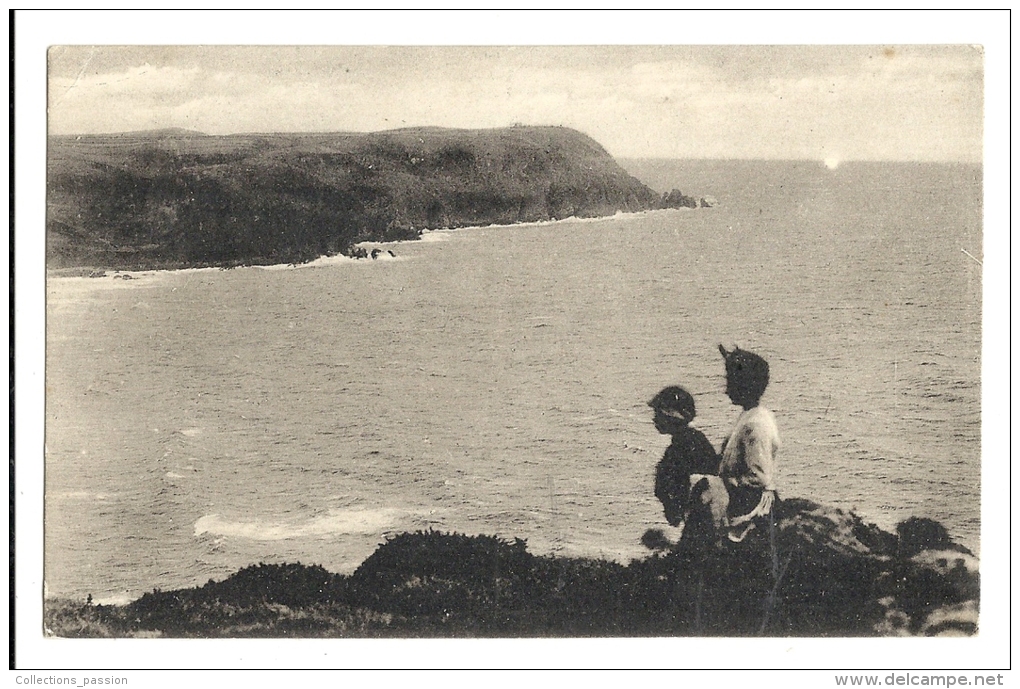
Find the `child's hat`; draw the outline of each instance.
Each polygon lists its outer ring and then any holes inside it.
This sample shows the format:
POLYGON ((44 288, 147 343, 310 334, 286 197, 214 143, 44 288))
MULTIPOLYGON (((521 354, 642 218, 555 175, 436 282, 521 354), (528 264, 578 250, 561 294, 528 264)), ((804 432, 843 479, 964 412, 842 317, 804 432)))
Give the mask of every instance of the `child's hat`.
POLYGON ((670 416, 689 422, 695 417, 695 405, 693 397, 684 389, 678 386, 667 386, 648 402, 649 406, 670 416))
POLYGON ((769 365, 765 359, 754 353, 735 346, 733 350, 728 352, 721 343, 718 348, 724 358, 727 373, 754 379, 760 379, 767 385, 769 377, 769 365))
POLYGON ((725 360, 725 366, 727 378, 748 394, 760 398, 769 384, 769 365, 765 359, 754 353, 735 346, 732 351, 727 351, 724 346, 720 343, 719 350, 725 360))

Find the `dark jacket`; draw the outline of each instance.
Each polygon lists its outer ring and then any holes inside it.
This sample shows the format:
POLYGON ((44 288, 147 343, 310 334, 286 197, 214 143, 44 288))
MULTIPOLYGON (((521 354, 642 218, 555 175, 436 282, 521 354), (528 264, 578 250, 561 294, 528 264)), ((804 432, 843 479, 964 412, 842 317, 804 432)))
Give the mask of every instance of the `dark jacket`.
POLYGON ((683 521, 689 498, 691 474, 719 474, 720 457, 702 431, 687 426, 682 432, 672 436, 672 441, 656 468, 655 485, 655 495, 662 503, 667 521, 673 526, 677 526, 683 521))

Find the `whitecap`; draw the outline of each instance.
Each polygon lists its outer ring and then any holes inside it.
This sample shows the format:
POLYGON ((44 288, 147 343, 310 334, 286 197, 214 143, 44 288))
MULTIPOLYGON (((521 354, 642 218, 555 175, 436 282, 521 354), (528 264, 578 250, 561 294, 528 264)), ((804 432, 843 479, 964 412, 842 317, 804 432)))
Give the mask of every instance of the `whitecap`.
POLYGON ((216 514, 203 516, 195 522, 194 531, 196 537, 206 533, 221 536, 227 536, 259 541, 272 541, 299 538, 324 538, 336 535, 381 533, 393 527, 402 513, 394 509, 383 508, 379 509, 349 510, 334 509, 325 514, 301 521, 274 521, 258 519, 247 521, 231 520, 216 514))
POLYGON ((93 599, 93 605, 116 606, 123 606, 129 604, 134 600, 127 592, 119 594, 98 597, 93 599))
POLYGON ((340 254, 329 256, 321 256, 309 262, 295 266, 295 268, 311 268, 328 266, 361 263, 365 259, 358 259, 340 254))
POLYGON ((111 494, 100 492, 76 491, 60 491, 58 492, 47 492, 47 497, 51 499, 70 500, 86 500, 96 502, 103 502, 107 501, 111 498, 111 494))

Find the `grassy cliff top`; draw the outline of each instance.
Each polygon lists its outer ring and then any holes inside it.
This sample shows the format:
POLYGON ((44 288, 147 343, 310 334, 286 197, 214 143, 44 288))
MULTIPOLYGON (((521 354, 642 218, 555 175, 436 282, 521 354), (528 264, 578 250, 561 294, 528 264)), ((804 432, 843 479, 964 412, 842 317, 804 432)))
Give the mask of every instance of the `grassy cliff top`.
POLYGON ((205 135, 180 129, 105 135, 51 137, 48 154, 48 259, 51 267, 143 268, 297 262, 344 251, 357 242, 416 238, 421 229, 540 221, 574 216, 587 217, 662 207, 663 198, 627 173, 596 141, 577 131, 561 127, 515 127, 477 131, 420 127, 368 133, 205 135))

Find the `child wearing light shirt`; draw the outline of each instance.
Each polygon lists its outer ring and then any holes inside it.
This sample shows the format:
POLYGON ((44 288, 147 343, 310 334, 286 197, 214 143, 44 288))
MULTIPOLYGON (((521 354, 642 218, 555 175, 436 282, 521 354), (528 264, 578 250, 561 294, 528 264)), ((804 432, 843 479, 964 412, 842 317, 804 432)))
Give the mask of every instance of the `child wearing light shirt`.
POLYGON ((726 392, 732 402, 743 409, 730 435, 724 442, 719 473, 729 494, 728 516, 730 528, 728 534, 731 541, 740 542, 754 528, 756 519, 770 518, 776 498, 776 455, 780 447, 779 433, 773 413, 759 403, 769 382, 769 365, 761 356, 737 347, 729 352, 720 344, 719 349, 725 360, 727 383, 726 392))

